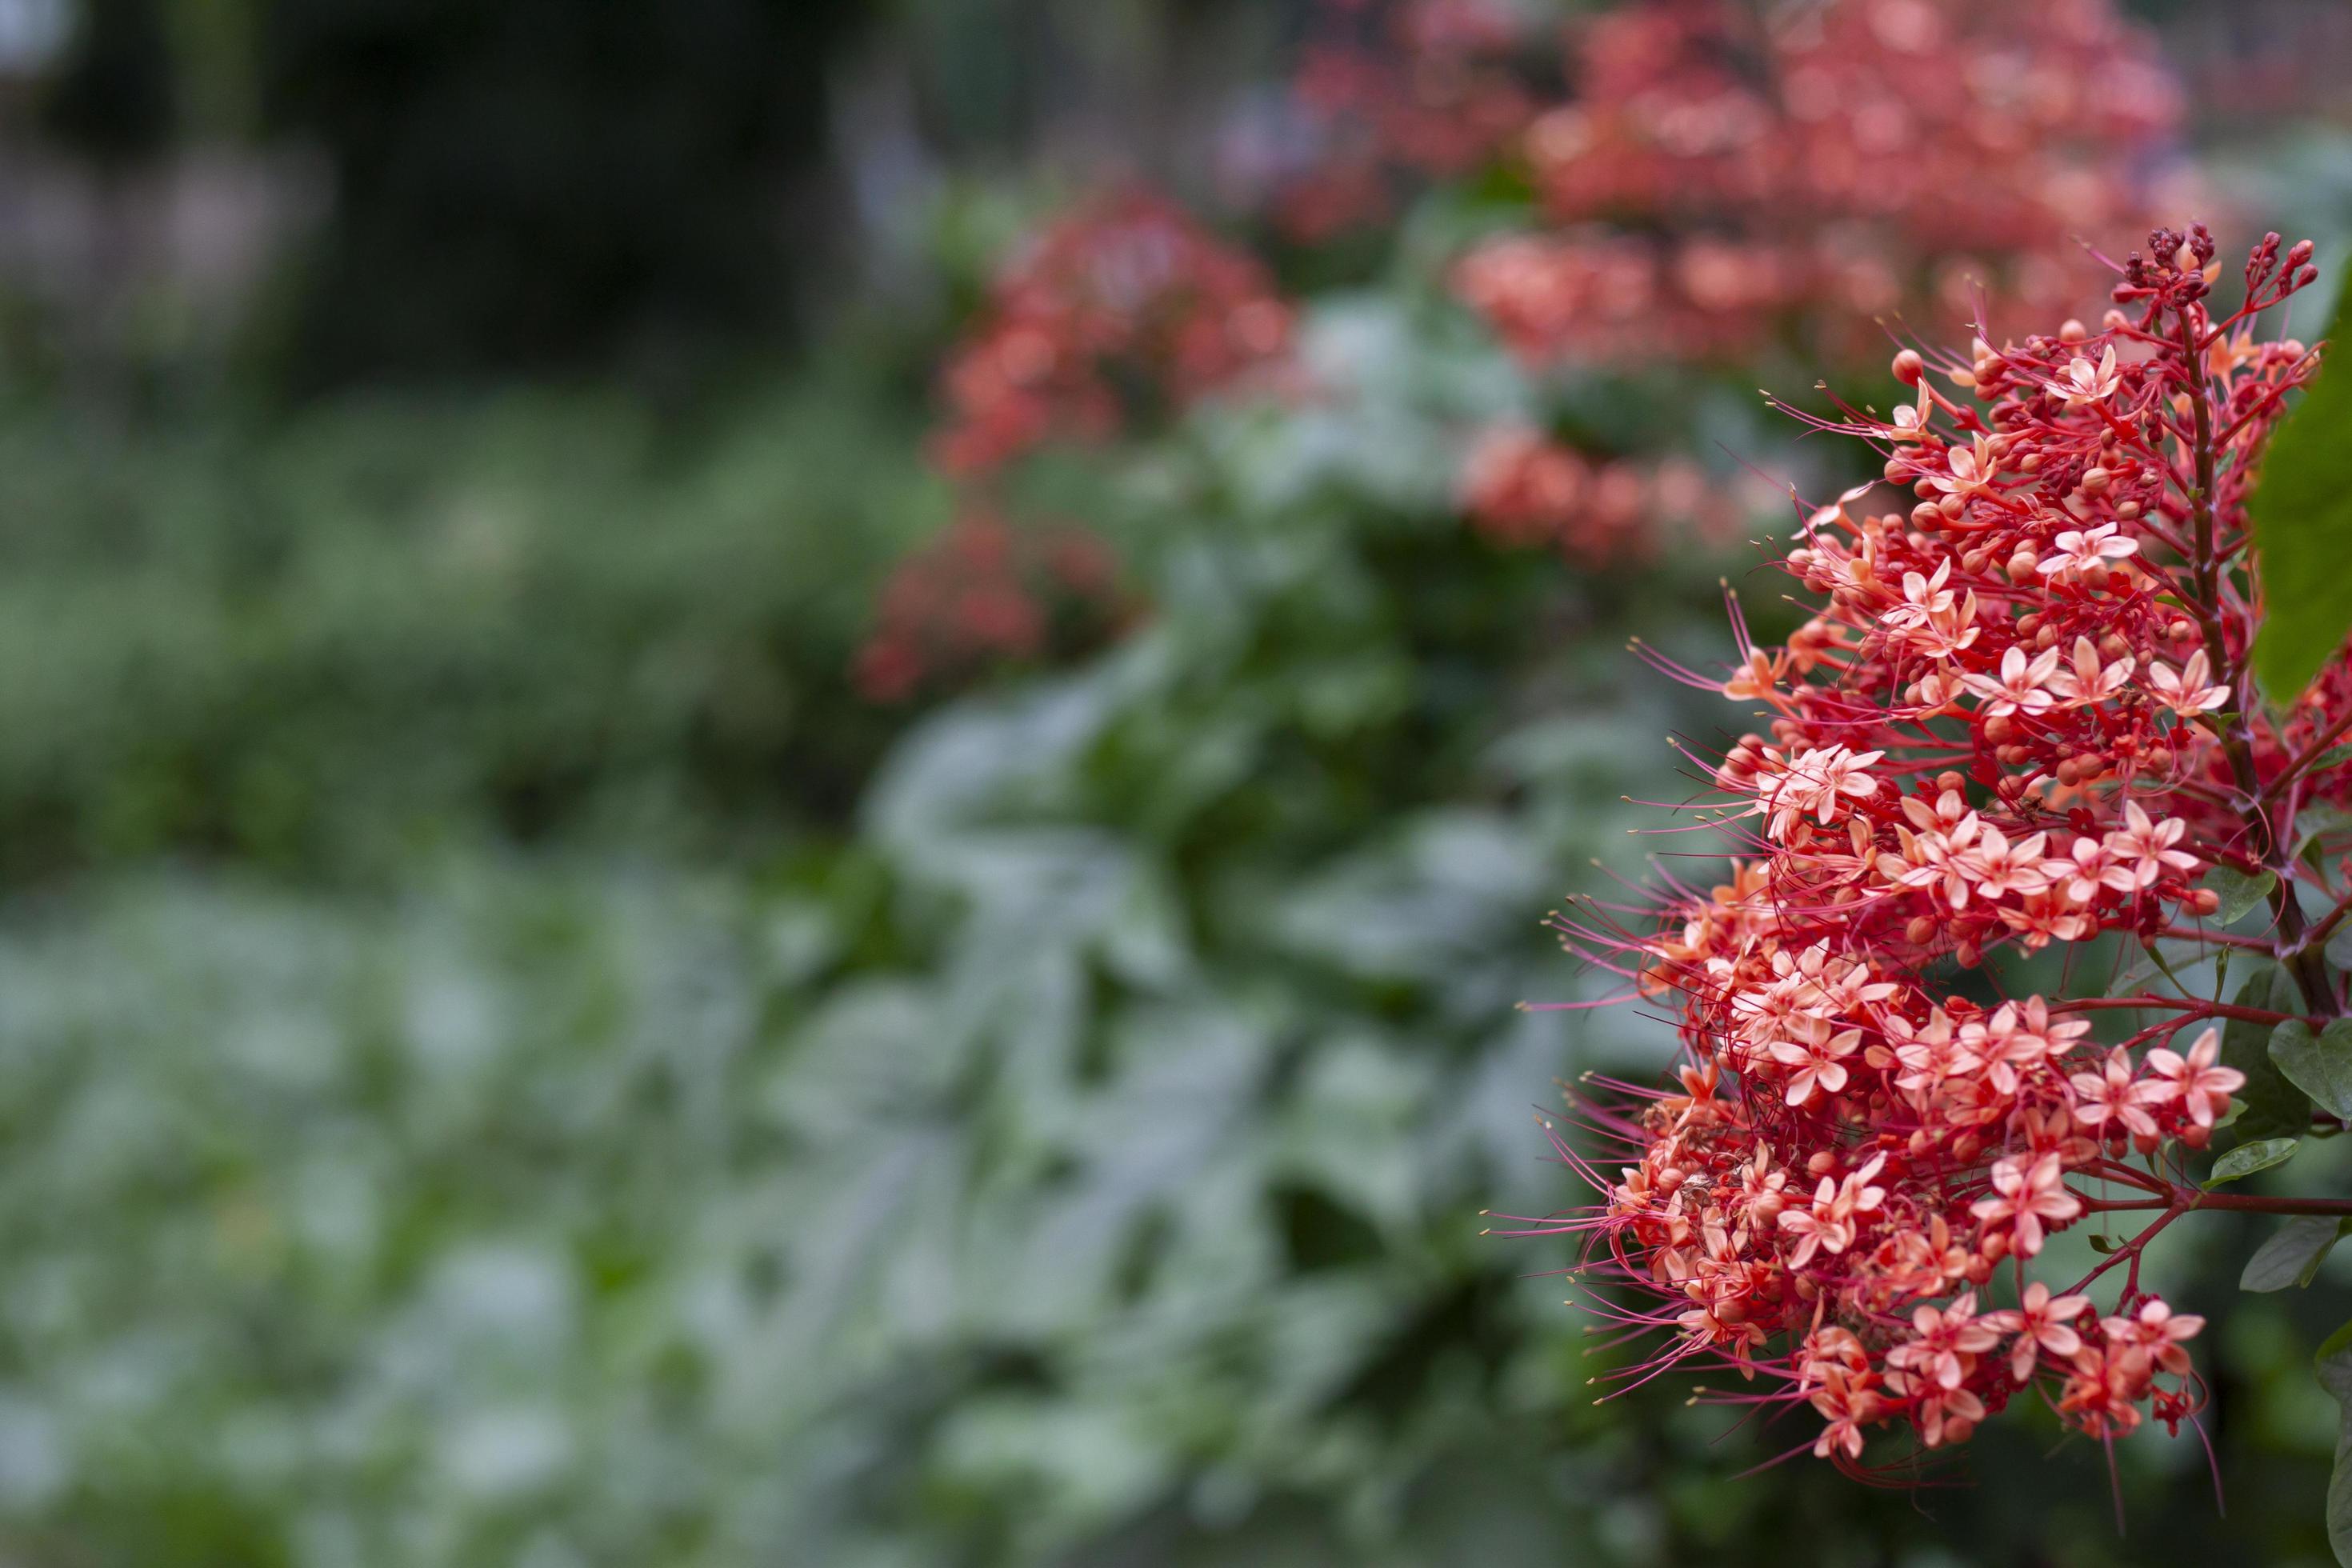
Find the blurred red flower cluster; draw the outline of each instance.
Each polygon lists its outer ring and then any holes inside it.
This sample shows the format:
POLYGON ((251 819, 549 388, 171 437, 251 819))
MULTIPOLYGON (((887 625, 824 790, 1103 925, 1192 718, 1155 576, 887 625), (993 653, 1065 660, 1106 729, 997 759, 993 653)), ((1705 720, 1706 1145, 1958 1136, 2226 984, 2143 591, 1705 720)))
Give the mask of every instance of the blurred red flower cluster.
POLYGON ((1320 36, 1309 43, 1289 89, 1307 145, 1305 171, 1277 184, 1271 203, 1276 226, 1296 241, 1313 243, 1390 216, 1401 185, 1412 176, 1444 178, 1468 174, 1491 159, 1526 129, 1541 102, 1527 68, 1545 36, 1522 9, 1497 0, 1413 0, 1388 7, 1365 0, 1328 0, 1320 16, 1320 36))
POLYGON ((942 536, 898 564, 882 594, 877 624, 857 659, 856 684, 874 701, 897 701, 967 684, 996 668, 1066 655, 1099 643, 1129 616, 1111 548, 1080 526, 1024 520, 989 495, 994 477, 1015 460, 1056 441, 1097 441, 1147 428, 1212 392, 1281 363, 1290 345, 1291 315, 1260 261, 1215 237, 1158 195, 1133 188, 1080 206, 1042 232, 1001 276, 979 321, 950 356, 940 383, 945 419, 931 446, 938 466, 964 489, 958 519, 942 536))
POLYGON ((1738 521, 1738 505, 1694 462, 1673 457, 1652 465, 1627 458, 1595 459, 1524 426, 1504 425, 1484 431, 1470 449, 1459 480, 1460 505, 1471 523, 1486 538, 1505 546, 1539 545, 1556 548, 1571 562, 1591 568, 1654 557, 1669 537, 1725 538, 1738 521))
POLYGON ((951 353, 942 381, 948 416, 934 446, 938 461, 953 475, 987 473, 1051 440, 1098 440, 1170 413, 1278 360, 1288 348, 1292 316, 1258 259, 1209 233, 1176 206, 1153 194, 1133 189, 1078 209, 1046 229, 999 279, 981 324, 951 353))
POLYGON ((1487 242, 1461 261, 1456 286, 1528 359, 1646 363, 1742 358, 1780 334, 1801 350, 1846 355, 1871 343, 1873 319, 1912 310, 1936 320, 1974 319, 1974 292, 2029 321, 2080 306, 2088 274, 2076 240, 2137 233, 2181 114, 2181 98, 2149 39, 2105 0, 1845 0, 1758 5, 1726 0, 1648 0, 1594 18, 1580 34, 1570 69, 1576 96, 1533 120, 1520 145, 1546 226, 1487 242))
POLYGON ((1099 644, 1114 632, 1124 613, 1117 589, 1117 563, 1108 548, 1088 531, 1072 525, 1014 524, 981 506, 966 509, 943 532, 898 563, 881 595, 876 626, 859 655, 855 676, 859 690, 871 700, 891 702, 960 685, 989 669, 1011 663, 1028 663, 1099 644))

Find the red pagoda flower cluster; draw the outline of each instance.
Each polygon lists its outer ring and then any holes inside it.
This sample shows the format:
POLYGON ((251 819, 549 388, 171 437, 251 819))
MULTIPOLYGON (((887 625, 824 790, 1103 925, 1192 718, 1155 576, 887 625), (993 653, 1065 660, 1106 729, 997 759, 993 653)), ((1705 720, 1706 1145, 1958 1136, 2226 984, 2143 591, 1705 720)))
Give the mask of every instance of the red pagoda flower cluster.
POLYGON ((1460 504, 1474 528, 1504 546, 1549 545, 1579 565, 1593 568, 1654 557, 1668 538, 1725 537, 1738 521, 1735 506, 1696 464, 1675 458, 1648 465, 1627 458, 1593 459, 1527 426, 1500 426, 1482 433, 1470 450, 1459 483, 1460 504))
POLYGON ((2011 1401, 2032 1394, 2096 1438, 2190 1417, 2203 1393, 2184 1345, 2201 1325, 2140 1288, 2140 1255, 2154 1234, 2193 1208, 2338 1213, 2345 1205, 2208 1194, 2188 1178, 2245 1078, 2219 1060, 2221 1022, 2325 1021, 2346 999, 2315 948, 2352 900, 2297 848, 2296 810, 2352 783, 2328 747, 2352 722, 2352 683, 2336 670, 2283 722, 2264 719, 2245 663, 2262 607, 2248 560, 2247 489, 2285 394, 2314 374, 2315 351, 2256 331, 2256 317, 2312 280, 2308 247, 2265 239, 2244 266, 2242 306, 2214 310, 2215 242, 2200 226, 2156 232, 2122 267, 2105 321, 1894 364, 1913 396, 1886 417, 1853 411, 1822 427, 1872 445, 1908 508, 1874 510, 1867 486, 1809 514, 1784 564, 1818 606, 1783 647, 1749 646, 1723 680, 1675 670, 1770 717, 1704 766, 1741 850, 1718 886, 1673 889, 1655 930, 1586 904, 1560 921, 1567 943, 1675 1014, 1687 1058, 1674 1085, 1575 1108, 1602 1153, 1554 1142, 1601 1194, 1597 1208, 1528 1228, 1585 1238, 1588 1266, 1618 1279, 1626 1326, 1661 1336, 1636 1380, 1702 1357, 1728 1363, 1747 1383, 1729 1398, 1810 1405, 1822 1418, 1811 1450, 1856 1468, 1875 1434, 1909 1454, 1958 1442, 2011 1401), (2260 949, 2294 977, 2299 1012, 2273 1012, 2158 991, 2073 999, 2011 992, 2000 981, 2004 955, 2108 934, 2260 949), (2035 1278, 2046 1237, 2095 1216, 2133 1213, 2151 1222, 2080 1280, 2035 1278), (2259 939, 2215 930, 2211 868, 2267 880, 2272 929, 2259 939), (2323 889, 2336 912, 2313 924, 2296 888, 2323 889), (2102 1041, 2097 1019, 2132 1021, 2102 1041))
POLYGON ((931 445, 937 464, 965 490, 958 521, 939 539, 898 564, 886 588, 855 673, 859 689, 875 701, 897 701, 967 684, 994 669, 1071 653, 1100 643, 1129 617, 1110 548, 1084 529, 1029 521, 1005 507, 994 480, 1008 465, 1052 443, 1100 441, 1178 412, 1206 395, 1286 362, 1292 316, 1256 258, 1216 238, 1157 195, 1133 190, 1085 205, 1048 228, 1001 277, 976 328, 951 353, 941 381, 946 416, 931 445))
POLYGON ((1846 0, 1755 5, 1734 0, 1644 0, 1592 19, 1570 64, 1575 97, 1535 119, 1520 143, 1546 223, 1542 231, 1496 238, 1462 260, 1456 284, 1516 350, 1532 360, 1658 361, 1739 359, 1791 331, 1801 348, 1846 352, 1866 342, 1870 319, 1906 310, 1958 319, 1979 289, 2025 320, 2049 319, 2074 301, 2083 265, 2073 237, 2131 231, 2179 117, 2179 95, 2147 39, 2104 0, 1846 0))
POLYGON ((891 702, 960 684, 992 668, 1028 662, 1099 643, 1116 630, 1123 611, 1117 589, 1117 564, 1108 548, 1087 531, 1073 526, 1013 525, 976 506, 964 511, 944 532, 897 564, 880 596, 877 624, 859 655, 855 677, 860 692, 875 701, 891 702))
POLYGON ((1525 67, 1543 37, 1524 8, 1498 0, 1408 0, 1387 5, 1362 0, 1325 0, 1319 37, 1310 42, 1290 86, 1306 142, 1303 172, 1279 184, 1272 200, 1275 221, 1294 239, 1310 243, 1391 216, 1400 189, 1413 181, 1462 177, 1491 161, 1523 132, 1543 102, 1525 67))
POLYGON ((1051 440, 1100 440, 1275 364, 1287 351, 1292 316, 1261 262, 1208 233, 1175 206, 1151 194, 1133 191, 1083 207, 1048 228, 999 280, 981 325, 951 354, 942 380, 948 419, 935 444, 938 460, 952 475, 985 474, 1051 440))

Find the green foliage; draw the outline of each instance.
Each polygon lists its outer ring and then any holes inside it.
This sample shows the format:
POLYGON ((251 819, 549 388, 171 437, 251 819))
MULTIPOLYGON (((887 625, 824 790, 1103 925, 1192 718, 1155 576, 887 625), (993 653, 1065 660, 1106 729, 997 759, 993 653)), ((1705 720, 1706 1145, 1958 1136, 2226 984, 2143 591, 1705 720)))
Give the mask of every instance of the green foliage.
POLYGON ((2269 1055, 2284 1077, 2326 1112, 2340 1119, 2352 1119, 2352 1019, 2334 1018, 2315 1036, 2300 1018, 2279 1025, 2270 1039, 2269 1055))
MULTIPOLYGON (((2286 703, 2301 693, 2326 661, 2336 655, 2352 627, 2352 578, 2342 566, 2352 555, 2352 375, 2323 374, 2271 439, 2250 505, 2266 616, 2253 647, 2255 668, 2273 699, 2286 703)), ((2352 289, 2340 293, 2331 340, 2343 341, 2352 289)))
POLYGON ((2335 1464, 2326 1493, 2326 1518, 2329 1542, 2339 1564, 2352 1564, 2352 1323, 2346 1324, 2322 1343, 2315 1353, 2315 1362, 2320 1383, 2343 1409, 2343 1421, 2336 1447, 2335 1464))
MULTIPOLYGON (((2240 1138, 2252 1140, 2304 1132, 2309 1128, 2310 1099, 2286 1078, 2269 1052, 2273 1026, 2254 1020, 2231 1019, 2224 1021, 2221 1063, 2244 1074, 2247 1079, 2238 1097, 2245 1108, 2231 1125, 2240 1138)), ((2273 1012, 2296 1011, 2300 1001, 2293 979, 2278 965, 2266 963, 2243 982, 2234 1000, 2237 1006, 2273 1012)))
POLYGON ((2294 1138, 2282 1137, 2241 1143, 2217 1159, 2204 1185, 2209 1189, 2281 1164, 2292 1158, 2299 1148, 2299 1141, 2294 1138))
POLYGON ((2291 1216, 2255 1253, 2241 1274, 2241 1289, 2257 1292, 2279 1291, 2291 1284, 2303 1289, 2310 1284, 2339 1239, 2352 1228, 2352 1222, 2324 1216, 2291 1216))
MULTIPOLYGON (((1974 1489, 1880 1494, 1811 1464, 1735 1479, 1786 1442, 1703 1409, 1674 1378, 1596 1411, 1587 1380, 1621 1363, 1556 1279, 1572 1247, 1482 1236, 1481 1208, 1538 1214, 1582 1200, 1534 1124, 1549 1080, 1592 1068, 1651 1077, 1667 1036, 1639 1009, 1528 1014, 1517 1003, 1605 995, 1614 979, 1574 973, 1537 922, 1592 856, 1639 875, 1650 815, 1621 799, 1674 790, 1669 731, 1705 739, 1745 716, 1646 673, 1619 649, 1631 628, 1696 662, 1727 648, 1710 563, 1601 580, 1467 537, 1428 478, 1449 423, 1508 384, 1433 318, 1369 298, 1317 313, 1310 352, 1350 359, 1365 407, 1220 413, 1089 501, 1158 608, 1133 640, 1076 669, 944 706, 894 743, 845 843, 705 858, 587 804, 634 772, 628 752, 593 752, 565 831, 518 854, 440 710, 465 685, 402 682, 368 698, 368 729, 450 748, 453 780, 379 790, 301 748, 359 743, 262 684, 246 706, 347 817, 321 844, 438 837, 388 883, 266 857, 273 880, 114 867, 0 920, 0 1542, 25 1560, 121 1564, 1101 1563, 1885 1562, 2143 1562, 2146 1540, 2216 1561, 2238 1540, 2184 1475, 2193 1444, 2118 1447, 2135 1534, 2116 1542, 2095 1455, 2054 1464, 2030 1414, 1970 1443, 1974 1489)), ((2308 1508, 2334 1436, 2277 1297, 2231 1316, 2223 1452, 2233 1504, 2283 1562, 2319 1542, 2308 1508)), ((230 508, 168 508, 139 493, 132 550, 25 537, 26 569, 75 574, 92 606, 150 606, 132 631, 207 607, 223 577, 149 562, 207 563, 248 523, 230 508)), ((473 594, 423 594, 441 531, 386 525, 331 603, 342 622, 378 588, 373 657, 430 667, 479 614, 473 594)), ((835 560, 814 531, 762 575, 718 531, 697 548, 728 566, 632 603, 646 647, 707 637, 728 601, 813 603, 835 560)), ((617 441, 567 443, 577 481, 499 439, 517 488, 567 515, 644 470, 617 441)), ((473 644, 481 684, 555 700, 521 632, 473 644)), ((383 410, 341 432, 399 479, 428 442, 383 410)), ((2185 1310, 2244 1260, 2193 1251, 2148 1265, 2185 1310)), ((77 715, 62 700, 31 710, 0 742, 56 749, 77 715)), ((500 470, 435 425, 462 477, 500 470)), ((612 556, 636 581, 659 529, 612 556)), ((135 766, 125 751, 90 753, 90 780, 135 766)), ((365 753, 396 776, 409 743, 365 753)))
POLYGON ((944 501, 913 465, 908 424, 864 381, 836 375, 730 407, 689 439, 619 399, 548 394, 345 405, 263 433, 228 422, 129 439, 56 416, 0 424, 0 642, 10 674, 0 699, 0 864, 20 877, 177 850, 247 857, 285 868, 388 870, 451 824, 488 819, 527 839, 618 818, 656 837, 841 819, 895 722, 851 699, 844 681, 877 580, 898 547, 941 518, 944 501))
POLYGON ((2250 876, 2227 867, 2215 867, 2207 875, 2204 885, 2216 891, 2221 901, 2214 918, 2222 925, 2233 924, 2267 900, 2277 883, 2276 874, 2267 870, 2250 876))

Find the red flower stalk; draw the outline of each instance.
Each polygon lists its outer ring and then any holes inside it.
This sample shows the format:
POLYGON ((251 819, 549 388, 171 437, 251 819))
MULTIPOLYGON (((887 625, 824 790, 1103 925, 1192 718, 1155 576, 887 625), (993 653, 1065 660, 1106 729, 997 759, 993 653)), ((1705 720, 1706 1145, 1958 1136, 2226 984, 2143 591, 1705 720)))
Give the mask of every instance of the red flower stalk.
POLYGON ((1818 1411, 1814 1452, 1855 1468, 1874 1433, 1911 1451, 1950 1444, 2029 1391, 2095 1437, 2193 1415, 2203 1392, 2183 1344, 2201 1325, 2139 1289, 2140 1253, 2163 1226, 2198 1207, 2344 1214, 2352 1203, 2209 1194, 2186 1178, 2245 1079, 2219 1062, 2216 1021, 2332 1017, 2345 999, 2315 945, 2300 890, 2350 903, 2298 843, 2296 811, 2348 781, 2321 752, 2352 721, 2352 681, 2336 670, 2284 721, 2263 716, 2245 661, 2263 609, 2250 559, 2244 500, 2267 434, 2316 353, 2255 334, 2255 318, 2312 280, 2308 247, 2266 238, 2247 263, 2240 309, 2213 310, 2214 241, 2197 226, 2158 232, 2123 265, 2105 321, 1931 359, 1905 350, 1894 371, 1916 396, 1887 419, 1857 413, 1815 425, 1874 447, 1888 483, 1915 492, 1908 511, 1869 511, 1863 488, 1806 516, 1786 570, 1822 604, 1784 647, 1741 647, 1722 694, 1772 715, 1707 770, 1748 847, 1719 887, 1672 893, 1657 929, 1626 928, 1591 907, 1560 921, 1567 943, 1676 1014, 1687 1058, 1674 1087, 1576 1108, 1610 1158, 1555 1146, 1602 1194, 1598 1207, 1520 1232, 1585 1237, 1586 1262, 1630 1288, 1622 1321, 1664 1336, 1634 1379, 1701 1357, 1728 1362, 1752 1386, 1740 1398, 1818 1411), (2152 994, 2077 999, 2000 994, 2000 956, 2115 932, 2256 949, 2276 959, 2301 988, 2296 1015, 2152 994), (2092 1215, 2134 1210, 2154 1221, 2084 1279, 2060 1287, 2030 1276, 2046 1237, 2092 1215), (2269 929, 2258 938, 2205 929, 2219 899, 2191 880, 2206 867, 2271 874, 2269 929), (1939 963, 1985 968, 1990 1000, 1953 994, 1929 976, 1939 963), (2094 1042, 2093 1019, 2109 1009, 2154 1020, 2112 1045, 2094 1042), (2121 1267, 2119 1293, 2103 1309, 2095 1288, 2121 1267))
POLYGON ((1177 409, 1278 359, 1288 346, 1292 316, 1258 260, 1210 235, 1172 205, 1150 194, 1132 192, 1082 208, 1053 226, 1000 279, 981 325, 951 353, 942 380, 948 423, 936 439, 937 460, 950 473, 967 475, 992 470, 1053 439, 1099 440, 1162 411, 1177 409))
POLYGON ((1783 331, 1814 352, 1863 345, 1871 318, 1907 310, 1956 319, 1981 286, 2032 321, 2074 303, 2079 264, 2068 236, 2123 229, 2147 209, 2146 186, 2179 118, 2179 95, 2145 34, 2123 22, 2106 0, 1842 0, 1757 5, 1738 0, 1645 0, 1592 20, 1571 68, 1580 96, 1535 121, 1523 142, 1549 227, 1487 242, 1460 263, 1456 285, 1517 352, 1533 360, 1639 361, 1743 358, 1783 331))
POLYGON ((898 563, 881 595, 877 626, 859 652, 855 675, 858 689, 872 701, 891 702, 971 683, 991 668, 1021 664, 1099 643, 1114 632, 1128 613, 1117 589, 1118 566, 1108 547, 1086 531, 1068 526, 1015 525, 985 510, 968 510, 931 542, 898 563))

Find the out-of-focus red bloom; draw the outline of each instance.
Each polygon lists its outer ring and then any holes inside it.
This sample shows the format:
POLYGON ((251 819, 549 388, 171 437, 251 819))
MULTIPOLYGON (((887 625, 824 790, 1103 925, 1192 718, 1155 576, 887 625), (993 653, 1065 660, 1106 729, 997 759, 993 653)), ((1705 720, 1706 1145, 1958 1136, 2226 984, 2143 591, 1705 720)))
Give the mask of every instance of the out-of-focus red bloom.
POLYGON ((1310 242, 1388 216, 1399 184, 1406 177, 1454 177, 1474 170, 1523 132, 1540 103, 1521 66, 1539 35, 1528 11, 1501 0, 1407 0, 1392 5, 1328 0, 1320 17, 1323 36, 1310 45, 1290 87, 1312 148, 1304 172, 1283 183, 1275 196, 1276 221, 1294 238, 1310 242))
POLYGON ((877 626, 857 657, 855 677, 859 691, 874 701, 893 702, 967 685, 993 669, 1077 651, 1099 643, 1117 629, 1129 612, 1117 589, 1117 563, 1107 545, 1093 535, 1074 527, 1011 523, 992 511, 971 509, 936 539, 898 563, 881 594, 877 626))
POLYGON ((1472 525, 1500 545, 1549 545, 1580 566, 1594 567, 1650 559, 1671 541, 1698 542, 1720 536, 1736 521, 1737 508, 1694 463, 1675 458, 1650 464, 1626 458, 1593 459, 1530 428, 1505 425, 1481 434, 1467 453, 1459 484, 1460 504, 1472 525))
POLYGON ((1872 512, 1864 486, 1811 513, 1785 564, 1820 607, 1781 648, 1750 647, 1724 679, 1662 666, 1772 719, 1712 766, 1721 821, 1752 823, 1727 880, 1668 892, 1658 928, 1627 930, 1598 911, 1562 920, 1568 943, 1678 1017, 1687 1058, 1673 1086, 1577 1108, 1613 1158, 1559 1149, 1602 1194, 1598 1208, 1533 1231, 1580 1234, 1629 1290, 1625 1321, 1659 1329, 1663 1346, 1633 1376, 1700 1356, 1730 1363, 1758 1403, 1809 1404, 1824 1418, 1812 1451, 1854 1467, 1874 1430, 1896 1432, 1912 1449, 1949 1445, 2029 1390, 2095 1437, 2192 1415, 2202 1394, 2183 1343, 2201 1327, 2139 1288, 2139 1250, 2166 1223, 2210 1201, 2188 1176, 2245 1077, 2220 1060, 2219 1018, 2249 1015, 2179 994, 1978 1000, 1929 982, 1927 967, 2101 936, 2213 942, 2195 925, 2219 900, 2192 880, 2210 866, 2271 873, 2273 936, 2256 943, 2294 978, 2307 1010, 2339 1013, 2338 984, 2308 950, 2295 882, 2342 892, 2296 855, 2295 816, 2338 723, 2352 721, 2345 674, 2332 671, 2289 723, 2265 720, 2245 665, 2262 609, 2247 561, 2246 495, 2268 431, 2317 359, 2300 343, 2256 337, 2255 317, 2313 279, 2309 248, 2266 238, 2245 265, 2246 304, 2232 315, 2211 310, 2215 243, 2200 226, 2156 232, 2122 268, 2106 320, 1930 360, 1906 349, 1893 368, 1916 398, 1888 417, 1855 413, 1822 428, 1871 444, 1911 507, 1872 512), (2154 1223, 2062 1292, 2026 1277, 2046 1237, 2095 1213, 2137 1209, 2154 1223), (2089 1037, 2099 1007, 2155 1020, 2116 1044, 2089 1037), (2129 1267, 2104 1318, 2088 1290, 2109 1268, 2129 1267))
POLYGON ((2074 237, 2134 231, 2180 116, 2180 96, 2147 38, 2104 0, 1801 0, 1757 6, 1738 0, 1645 0, 1592 19, 1570 64, 1578 96, 1536 119, 1522 142, 1548 226, 1542 233, 1494 239, 1462 262, 1457 287, 1527 358, 1650 362, 1745 356, 1777 331, 1792 331, 1810 347, 1846 352, 1870 342, 1872 318, 1908 310, 1949 320, 1969 312, 1978 289, 2021 320, 2049 319, 2076 302, 2084 267, 2074 237))
POLYGON ((1173 411, 1278 360, 1288 348, 1292 317, 1257 259, 1212 236, 1172 205, 1150 194, 1133 191, 1084 206, 1048 228, 1003 274, 977 328, 951 353, 942 380, 947 419, 934 444, 937 459, 950 474, 970 475, 991 470, 1051 440, 1098 440, 1159 414, 1173 411))

